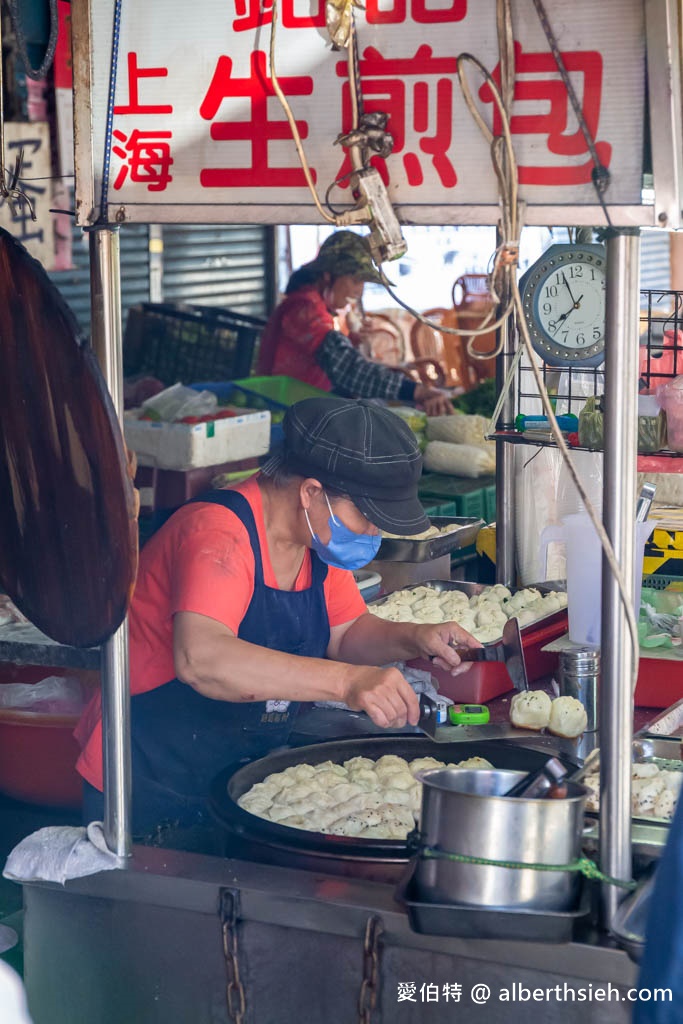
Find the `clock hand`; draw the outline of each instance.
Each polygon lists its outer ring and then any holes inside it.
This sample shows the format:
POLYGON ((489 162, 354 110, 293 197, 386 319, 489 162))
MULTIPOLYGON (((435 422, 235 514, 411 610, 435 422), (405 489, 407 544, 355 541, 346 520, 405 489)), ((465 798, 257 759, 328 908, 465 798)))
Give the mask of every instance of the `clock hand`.
POLYGON ((556 335, 559 329, 560 325, 565 321, 573 310, 575 306, 572 306, 568 311, 564 313, 557 319, 555 331, 552 334, 556 335))
POLYGON ((556 327, 553 336, 555 336, 560 326, 568 317, 574 310, 579 308, 583 297, 583 293, 579 298, 568 311, 560 316, 556 322, 556 327))
POLYGON ((577 305, 566 277, 566 275, 563 271, 562 276, 565 285, 569 293, 571 300, 575 307, 577 305))

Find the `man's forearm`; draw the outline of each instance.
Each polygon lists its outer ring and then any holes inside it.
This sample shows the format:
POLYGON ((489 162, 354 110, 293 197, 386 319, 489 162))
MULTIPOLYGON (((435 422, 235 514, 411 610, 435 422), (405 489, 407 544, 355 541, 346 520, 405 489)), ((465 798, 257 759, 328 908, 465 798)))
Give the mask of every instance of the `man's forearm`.
POLYGON ((343 664, 322 659, 301 657, 272 650, 232 637, 205 635, 199 643, 188 644, 178 637, 173 648, 177 676, 206 697, 219 700, 238 702, 251 702, 275 699, 298 701, 325 700, 340 701, 344 699, 348 670, 343 664))
POLYGON ((346 632, 342 638, 337 656, 339 660, 353 664, 363 664, 382 665, 397 661, 405 661, 419 656, 420 651, 416 638, 415 623, 396 623, 383 620, 367 612, 358 618, 346 632))

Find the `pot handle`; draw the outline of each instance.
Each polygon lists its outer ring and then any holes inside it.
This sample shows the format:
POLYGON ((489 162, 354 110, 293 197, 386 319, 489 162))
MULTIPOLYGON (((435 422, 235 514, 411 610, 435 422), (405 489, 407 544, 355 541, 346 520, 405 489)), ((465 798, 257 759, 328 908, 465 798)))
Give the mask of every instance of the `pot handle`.
POLYGON ((553 542, 558 541, 564 542, 566 539, 566 532, 564 526, 551 524, 543 529, 540 538, 539 556, 544 578, 547 571, 547 553, 548 545, 553 542))

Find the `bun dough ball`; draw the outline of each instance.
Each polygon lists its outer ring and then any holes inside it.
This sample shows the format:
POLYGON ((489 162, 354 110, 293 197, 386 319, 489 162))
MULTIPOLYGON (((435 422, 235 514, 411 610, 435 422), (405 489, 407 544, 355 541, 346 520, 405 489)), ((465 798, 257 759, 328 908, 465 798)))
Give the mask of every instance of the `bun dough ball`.
POLYGON ((552 703, 550 715, 549 731, 555 735, 568 738, 575 738, 579 736, 585 731, 587 724, 587 714, 584 706, 580 700, 570 696, 563 696, 555 699, 552 703))
POLYGON ((543 691, 525 691, 517 693, 511 700, 510 711, 510 721, 516 727, 539 731, 549 725, 551 712, 551 698, 543 691))
POLYGON ((455 765, 456 768, 461 769, 492 769, 493 765, 486 759, 479 756, 475 756, 470 758, 463 760, 455 765))
POLYGON ((502 637, 502 627, 500 628, 496 625, 487 624, 486 626, 474 628, 470 634, 473 636, 483 644, 496 642, 502 637))

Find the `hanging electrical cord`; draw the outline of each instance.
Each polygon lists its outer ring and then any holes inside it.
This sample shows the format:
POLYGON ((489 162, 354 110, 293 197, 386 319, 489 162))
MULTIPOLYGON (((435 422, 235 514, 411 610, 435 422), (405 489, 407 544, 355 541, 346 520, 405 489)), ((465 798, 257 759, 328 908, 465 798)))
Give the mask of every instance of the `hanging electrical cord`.
MULTIPOLYGON (((339 227, 369 221, 371 211, 355 206, 351 210, 329 212, 322 204, 317 193, 296 121, 290 105, 281 88, 277 74, 276 61, 276 42, 278 15, 277 0, 272 0, 272 20, 269 51, 270 59, 270 74, 274 91, 278 98, 286 115, 306 182, 316 207, 323 219, 339 227)), ((348 47, 348 59, 353 121, 353 128, 358 129, 362 108, 362 99, 357 86, 357 62, 354 27, 351 19, 348 47)), ((349 150, 353 168, 352 173, 363 168, 362 156, 357 145, 350 145, 349 150)), ((338 182, 333 182, 327 191, 326 199, 332 187, 338 182)))
POLYGON ((59 23, 57 5, 57 0, 48 0, 50 24, 48 40, 44 57, 38 69, 32 66, 29 58, 27 44, 17 0, 7 0, 7 4, 13 29, 16 39, 18 51, 28 77, 34 80, 39 80, 45 77, 53 62, 57 42, 59 23))
POLYGON ((559 72, 563 82, 593 163, 591 178, 599 202, 602 208, 608 227, 612 227, 611 219, 604 198, 604 193, 610 185, 610 173, 600 160, 595 141, 590 132, 575 90, 572 83, 547 15, 542 0, 532 0, 559 72))
MULTIPOLYGON (((458 75, 465 102, 488 144, 500 194, 509 196, 511 201, 501 204, 501 230, 503 241, 494 252, 492 268, 488 276, 489 290, 493 300, 492 308, 477 329, 454 328, 440 325, 418 313, 400 299, 384 278, 383 285, 395 301, 422 322, 444 334, 466 337, 468 354, 474 359, 487 360, 500 354, 505 343, 503 337, 494 348, 484 352, 473 348, 477 336, 489 334, 503 325, 513 312, 512 282, 515 278, 519 252, 519 239, 522 223, 522 205, 519 201, 515 158, 506 110, 501 107, 500 114, 504 128, 502 136, 494 136, 477 109, 465 73, 465 66, 472 63, 498 95, 498 89, 494 78, 477 58, 468 53, 461 53, 457 59, 458 75), (502 312, 494 321, 495 310, 499 307, 502 293, 510 296, 502 312)), ((508 58, 502 71, 501 79, 506 82, 506 90, 511 96, 514 79, 514 49, 505 43, 509 32, 511 38, 511 26, 508 17, 498 14, 499 40, 502 52, 508 51, 508 58)))
POLYGON ((275 57, 278 14, 278 7, 277 0, 272 0, 272 19, 270 39, 270 72, 273 88, 283 108, 288 120, 306 182, 317 209, 324 220, 335 225, 339 225, 339 216, 331 214, 324 208, 319 199, 294 115, 288 102, 281 88, 277 74, 275 57))
MULTIPOLYGON (((511 274, 512 298, 524 347, 528 357, 545 414, 548 419, 552 434, 569 473, 601 542, 610 570, 617 583, 627 622, 632 646, 633 664, 631 686, 634 693, 637 679, 639 656, 639 644, 636 618, 621 569, 612 545, 601 520, 592 504, 572 461, 567 443, 558 425, 553 407, 536 360, 524 314, 522 299, 517 280, 516 274, 511 274)), ((500 197, 504 223, 515 224, 519 218, 512 208, 513 201, 517 203, 517 190, 513 185, 518 179, 516 160, 513 150, 508 118, 503 99, 496 83, 479 62, 472 58, 482 72, 488 83, 501 119, 506 152, 509 160, 509 190, 502 191, 500 197)), ((477 112, 476 120, 487 139, 492 135, 477 112)), ((497 0, 497 9, 504 5, 509 9, 510 0, 497 0)), ((508 373, 507 387, 511 386, 512 378, 508 373)), ((493 146, 491 152, 495 162, 493 146)))
POLYGON ((270 42, 270 69, 273 88, 285 112, 308 187, 317 209, 325 220, 339 227, 367 223, 371 229, 368 241, 374 261, 379 266, 383 261, 397 258, 405 253, 407 246, 387 191, 378 170, 367 162, 369 149, 385 156, 391 152, 393 141, 386 129, 387 115, 376 113, 366 115, 363 111, 359 66, 353 11, 356 0, 330 0, 326 6, 327 28, 334 45, 348 48, 347 58, 353 122, 350 132, 337 138, 337 142, 345 146, 352 165, 351 180, 354 191, 355 205, 346 211, 340 212, 325 210, 317 194, 294 115, 279 84, 275 60, 277 24, 277 0, 272 0, 272 22, 270 42))

